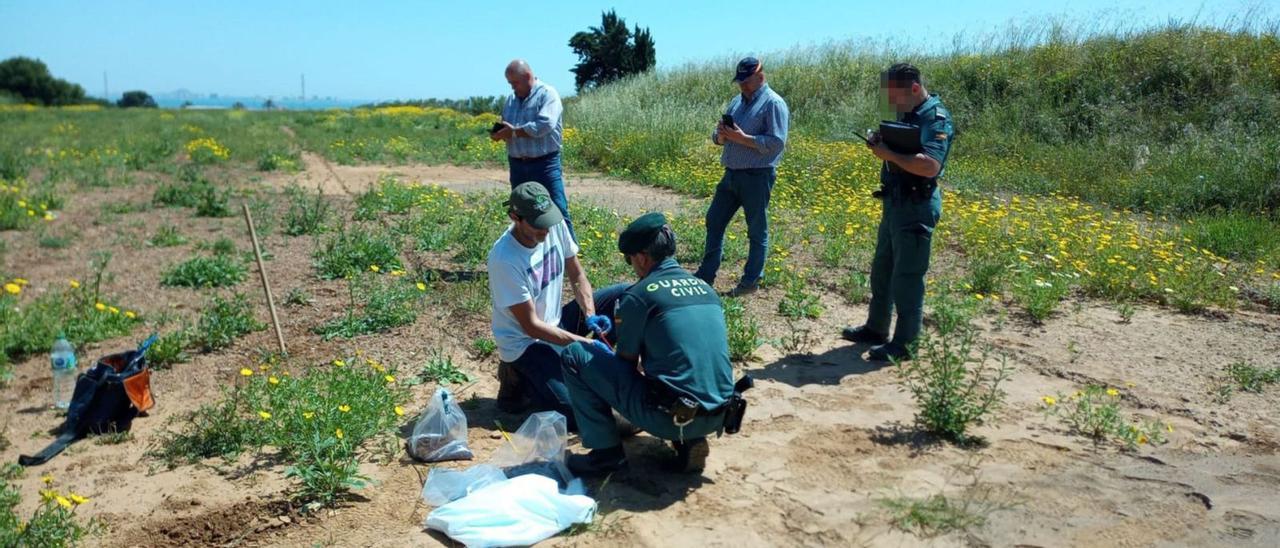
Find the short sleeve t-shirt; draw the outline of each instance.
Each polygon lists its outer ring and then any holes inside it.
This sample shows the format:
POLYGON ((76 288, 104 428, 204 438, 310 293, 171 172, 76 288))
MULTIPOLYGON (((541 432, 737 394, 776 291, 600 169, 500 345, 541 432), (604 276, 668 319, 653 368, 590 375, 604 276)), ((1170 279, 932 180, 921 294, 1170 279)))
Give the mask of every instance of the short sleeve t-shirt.
POLYGON ((561 222, 549 230, 546 239, 532 248, 525 247, 516 239, 510 227, 495 243, 488 256, 489 287, 492 301, 492 328, 500 359, 507 362, 516 361, 536 340, 525 333, 509 307, 532 300, 536 316, 552 326, 560 322, 565 259, 576 256, 579 250, 565 223, 561 222))

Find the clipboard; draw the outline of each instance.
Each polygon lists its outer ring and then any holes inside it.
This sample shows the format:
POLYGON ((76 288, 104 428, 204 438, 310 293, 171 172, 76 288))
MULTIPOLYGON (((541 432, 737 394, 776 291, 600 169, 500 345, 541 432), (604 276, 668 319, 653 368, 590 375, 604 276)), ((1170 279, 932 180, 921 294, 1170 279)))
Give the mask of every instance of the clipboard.
POLYGON ((921 129, 918 125, 892 121, 881 121, 879 128, 879 132, 883 141, 892 151, 902 154, 915 154, 922 151, 921 134, 921 129))

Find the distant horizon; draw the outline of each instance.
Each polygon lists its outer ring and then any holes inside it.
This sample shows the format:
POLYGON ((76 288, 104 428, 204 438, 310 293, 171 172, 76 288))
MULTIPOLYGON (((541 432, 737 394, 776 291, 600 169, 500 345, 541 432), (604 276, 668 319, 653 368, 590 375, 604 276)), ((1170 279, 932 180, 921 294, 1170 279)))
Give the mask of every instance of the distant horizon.
MULTIPOLYGON (((21 55, 45 61, 54 76, 83 86, 87 95, 113 101, 129 90, 144 90, 164 106, 178 106, 186 99, 168 100, 182 92, 219 104, 226 98, 299 103, 305 74, 307 103, 355 105, 394 101, 510 95, 501 70, 511 58, 526 58, 539 76, 567 97, 576 94, 570 69, 578 61, 566 43, 573 33, 599 24, 600 13, 611 6, 582 1, 562 3, 536 10, 511 2, 480 6, 393 1, 356 11, 348 4, 319 0, 305 9, 237 0, 211 5, 121 5, 72 0, 15 0, 0 3, 0 19, 11 26, 0 37, 0 60, 21 55), (520 33, 485 33, 477 29, 500 28, 505 17, 521 19, 520 33)), ((761 0, 736 0, 687 5, 660 1, 617 8, 629 26, 649 27, 657 43, 658 71, 752 54, 778 55, 793 49, 847 41, 877 47, 912 47, 941 53, 958 43, 1060 20, 1091 33, 1111 27, 1138 30, 1178 21, 1214 25, 1248 16, 1269 17, 1271 5, 1245 0, 1207 7, 1200 0, 1068 0, 1049 6, 1006 0, 986 1, 980 10, 954 2, 920 2, 912 12, 931 14, 918 25, 910 25, 896 4, 799 0, 781 6, 761 0), (754 29, 750 44, 728 34, 707 33, 707 25, 689 21, 716 21, 716 28, 754 29)))

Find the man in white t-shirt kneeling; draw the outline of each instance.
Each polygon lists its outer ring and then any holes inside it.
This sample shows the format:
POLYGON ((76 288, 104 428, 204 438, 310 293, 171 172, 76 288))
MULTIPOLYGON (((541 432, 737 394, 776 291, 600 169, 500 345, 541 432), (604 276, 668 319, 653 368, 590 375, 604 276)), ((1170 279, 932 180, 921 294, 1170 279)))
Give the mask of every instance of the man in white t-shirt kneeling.
POLYGON ((572 429, 576 429, 561 366, 560 351, 565 346, 577 341, 609 350, 605 343, 582 336, 583 326, 608 327, 596 314, 596 305, 591 285, 577 257, 578 249, 559 210, 553 203, 545 186, 535 182, 526 182, 515 187, 505 204, 512 225, 494 244, 488 256, 489 285, 492 301, 492 328, 500 357, 498 406, 504 411, 515 412, 523 410, 525 399, 537 410, 555 410, 564 415, 572 429), (571 283, 576 301, 574 327, 562 326, 562 291, 566 275, 571 283))

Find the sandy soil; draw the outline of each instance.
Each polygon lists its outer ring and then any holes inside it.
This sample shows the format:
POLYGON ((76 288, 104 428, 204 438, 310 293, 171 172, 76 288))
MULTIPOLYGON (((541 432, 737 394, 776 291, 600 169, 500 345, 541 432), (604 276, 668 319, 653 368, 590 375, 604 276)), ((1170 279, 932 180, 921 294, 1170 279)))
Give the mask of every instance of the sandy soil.
MULTIPOLYGON (((824 317, 788 326, 775 315, 781 290, 765 290, 748 302, 770 341, 808 331, 809 342, 792 354, 767 344, 744 369, 758 379, 742 434, 713 440, 708 469, 696 478, 660 474, 655 462, 667 449, 643 434, 627 442, 632 471, 591 487, 603 516, 592 530, 546 544, 599 546, 954 545, 1031 546, 1280 545, 1280 407, 1275 386, 1262 395, 1238 393, 1223 402, 1215 397, 1225 364, 1243 360, 1264 367, 1280 367, 1280 317, 1245 311, 1193 317, 1155 308, 1139 308, 1131 323, 1122 323, 1112 308, 1096 302, 1065 303, 1061 314, 1036 327, 1012 315, 1006 322, 984 319, 983 341, 1009 357, 1008 406, 977 432, 987 444, 971 449, 935 443, 911 429, 915 407, 892 368, 865 362, 862 349, 838 340, 839 327, 862 320, 866 307, 849 305, 833 292, 823 296, 824 317), (1168 444, 1127 452, 1071 435, 1040 412, 1040 395, 1073 391, 1091 382, 1124 389, 1124 411, 1173 424, 1168 444), (925 539, 894 528, 880 501, 887 498, 929 496, 941 493, 964 502, 988 521, 965 531, 925 539)), ((93 500, 79 512, 103 519, 109 530, 90 544, 108 546, 434 546, 448 541, 421 529, 429 509, 418 496, 428 468, 399 456, 364 466, 376 483, 343 507, 312 516, 289 507, 282 465, 265 458, 164 470, 142 455, 166 421, 216 397, 220 386, 236 382, 237 371, 274 343, 269 330, 246 336, 228 350, 200 356, 154 376, 158 408, 135 424, 133 440, 116 446, 84 441, 21 480, 25 512, 33 507, 42 472, 93 500)), ((159 287, 161 270, 191 253, 191 245, 159 250, 143 244, 161 223, 177 224, 193 241, 228 236, 249 249, 241 218, 195 219, 185 210, 164 209, 103 218, 102 203, 149 201, 153 186, 78 192, 57 223, 80 232, 70 248, 49 251, 36 246, 36 232, 2 234, 9 243, 3 269, 30 279, 35 293, 84 276, 90 252, 106 248, 115 254, 106 291, 151 317, 166 313, 190 320, 206 296, 200 292, 159 287)), ((276 293, 304 286, 316 302, 281 309, 285 333, 294 354, 317 363, 358 348, 389 363, 418 367, 433 348, 449 352, 476 381, 456 391, 469 404, 470 444, 482 461, 501 443, 494 421, 513 429, 521 420, 493 409, 495 360, 473 360, 465 346, 488 330, 486 315, 431 309, 414 324, 379 335, 325 343, 308 330, 342 311, 343 285, 315 280, 310 267, 311 241, 272 234, 264 240, 276 293)), ((319 187, 350 208, 341 194, 361 191, 385 172, 466 191, 506 188, 505 172, 440 166, 325 166, 308 156, 306 172, 255 183, 272 188, 293 182, 319 187)), ((4 462, 43 448, 58 420, 47 407, 50 384, 46 356, 37 356, 18 364, 15 381, 0 391, 0 428, 13 445, 0 453, 4 462)), ((633 212, 654 208, 704 207, 672 194, 607 178, 569 176, 570 199, 633 212)), ((79 349, 84 357, 129 347, 144 333, 79 349)), ((421 410, 432 387, 419 386, 410 411, 421 410)), ((236 288, 260 299, 254 276, 236 288)))

